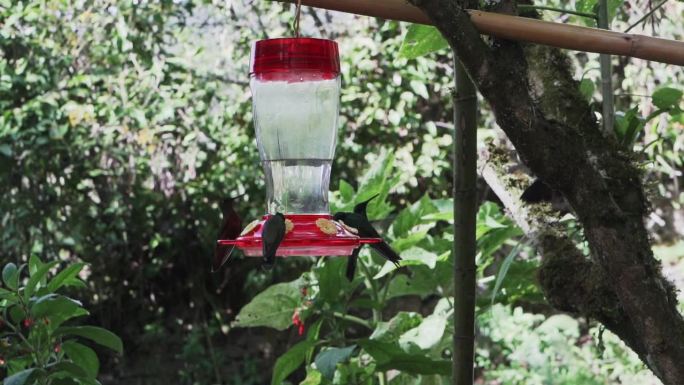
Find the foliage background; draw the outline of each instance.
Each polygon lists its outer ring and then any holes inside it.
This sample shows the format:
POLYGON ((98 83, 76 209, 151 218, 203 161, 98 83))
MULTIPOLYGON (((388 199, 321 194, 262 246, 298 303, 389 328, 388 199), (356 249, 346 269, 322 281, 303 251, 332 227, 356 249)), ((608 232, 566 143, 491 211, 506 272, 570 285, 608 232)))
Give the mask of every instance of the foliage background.
MULTIPOLYGON (((376 328, 395 318, 399 328, 376 340, 391 343, 433 340, 433 345, 404 348, 412 354, 434 360, 448 358, 448 313, 450 229, 449 216, 451 125, 452 62, 447 51, 410 59, 399 57, 407 24, 305 9, 301 26, 306 35, 336 39, 341 47, 343 91, 339 141, 332 179, 333 207, 344 208, 378 190, 384 202, 370 209, 396 247, 410 255, 412 266, 379 278, 384 297, 374 298, 370 280, 359 275, 353 284, 332 288, 344 296, 326 295, 321 282, 338 282, 341 277, 320 278, 343 262, 337 260, 287 259, 271 272, 260 271, 258 260, 236 258, 218 274, 209 273, 209 261, 219 221, 218 203, 224 196, 247 193, 239 208, 245 218, 254 218, 263 211, 263 184, 254 138, 246 72, 251 40, 290 35, 292 8, 272 2, 178 0, 0 0, 0 260, 19 263, 36 254, 46 261, 88 262, 89 267, 80 273, 88 286, 79 293, 92 313, 87 321, 113 330, 125 340, 123 356, 103 351, 102 383, 262 384, 269 382, 276 359, 301 340, 293 328, 281 332, 269 327, 243 328, 234 323, 237 314, 258 293, 275 283, 293 281, 303 274, 310 292, 290 309, 301 307, 309 327, 323 319, 317 354, 322 346, 342 348, 369 336, 367 331, 338 318, 334 313, 352 313, 376 328), (421 323, 445 321, 436 337, 421 323), (362 302, 382 299, 382 312, 362 302), (397 282, 413 284, 411 291, 396 291, 397 282), (422 284, 435 274, 440 278, 436 285, 422 284)), ((607 332, 602 338, 595 322, 558 314, 545 304, 535 285, 536 255, 493 202, 480 209, 478 336, 478 380, 490 384, 658 384, 638 360, 607 332)), ((660 115, 641 129, 634 148, 644 166, 654 205, 649 223, 666 271, 681 289, 684 285, 682 158, 682 113, 660 115)), ((656 110, 650 96, 662 85, 682 89, 682 68, 614 57, 617 109, 628 118, 646 117, 656 110)), ((672 1, 634 31, 682 40, 684 5, 672 1)), ((371 370, 382 361, 367 347, 358 347, 334 370, 334 383, 353 383, 354 371, 371 370)), ((599 109, 597 54, 572 53, 578 80, 599 109)), ((622 31, 649 9, 649 1, 618 2, 613 28, 622 31)), ((389 370, 389 384, 439 384, 441 377, 389 370)), ((480 132, 482 140, 500 136, 485 105, 481 105, 480 132)), ((361 257, 371 276, 384 269, 379 259, 367 253, 361 257)), ((544 18, 583 24, 576 17, 545 13, 544 18)), ((295 384, 307 374, 303 365, 288 378, 295 384)), ((562 6, 590 9, 592 1, 576 1, 562 6)), ((482 184, 482 201, 496 201, 482 184)), ((365 381, 384 381, 371 374, 365 381)))

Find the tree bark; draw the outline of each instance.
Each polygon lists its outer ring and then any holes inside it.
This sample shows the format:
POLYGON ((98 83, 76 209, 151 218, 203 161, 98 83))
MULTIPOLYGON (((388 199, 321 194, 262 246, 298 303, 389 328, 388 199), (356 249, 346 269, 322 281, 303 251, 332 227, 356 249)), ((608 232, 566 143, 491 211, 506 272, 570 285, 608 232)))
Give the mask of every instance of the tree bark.
POLYGON ((595 119, 572 77, 567 57, 557 49, 520 44, 508 41, 494 40, 491 46, 482 40, 459 1, 449 0, 409 0, 422 9, 449 42, 493 112, 497 122, 514 145, 523 162, 538 176, 565 196, 582 226, 591 250, 591 259, 586 259, 573 248, 563 248, 554 253, 555 258, 545 258, 542 280, 546 294, 551 304, 597 318, 625 341, 666 385, 682 385, 684 378, 684 320, 678 311, 674 287, 662 276, 659 262, 654 258, 643 219, 648 210, 648 203, 642 188, 640 172, 630 154, 613 140, 603 136, 595 119))

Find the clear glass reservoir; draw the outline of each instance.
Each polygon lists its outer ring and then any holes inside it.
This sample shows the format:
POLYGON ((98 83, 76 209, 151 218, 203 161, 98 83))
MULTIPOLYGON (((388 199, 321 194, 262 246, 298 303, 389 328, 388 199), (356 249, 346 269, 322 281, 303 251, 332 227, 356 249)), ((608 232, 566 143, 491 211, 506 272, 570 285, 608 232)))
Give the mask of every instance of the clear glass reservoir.
POLYGON ((257 41, 253 46, 250 77, 257 142, 266 180, 268 213, 280 212, 286 214, 329 214, 328 195, 331 165, 336 145, 340 90, 338 47, 334 41, 309 38, 287 38, 257 41))

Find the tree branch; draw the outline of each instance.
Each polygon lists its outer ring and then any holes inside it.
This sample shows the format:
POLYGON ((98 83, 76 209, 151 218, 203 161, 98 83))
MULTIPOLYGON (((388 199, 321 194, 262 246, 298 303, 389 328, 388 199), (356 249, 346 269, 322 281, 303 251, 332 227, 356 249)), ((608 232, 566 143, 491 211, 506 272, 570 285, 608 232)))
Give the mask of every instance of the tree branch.
MULTIPOLYGON (((624 316, 606 320, 606 324, 633 348, 660 379, 667 385, 681 384, 684 378, 684 320, 677 310, 675 293, 671 284, 662 276, 659 263, 653 257, 647 231, 642 221, 649 207, 641 185, 640 173, 627 152, 611 139, 603 137, 586 101, 581 97, 577 84, 572 78, 567 59, 559 50, 544 47, 524 46, 514 42, 495 40, 491 47, 482 40, 459 2, 450 0, 410 0, 425 12, 459 55, 466 69, 491 107, 497 122, 514 145, 524 163, 548 184, 563 194, 574 210, 588 240, 592 261, 601 273, 596 279, 604 278, 624 316), (619 323, 610 325, 611 320, 619 323)), ((553 304, 566 299, 570 293, 556 293, 560 298, 549 299, 553 304)), ((606 294, 588 290, 586 294, 595 299, 606 294)))

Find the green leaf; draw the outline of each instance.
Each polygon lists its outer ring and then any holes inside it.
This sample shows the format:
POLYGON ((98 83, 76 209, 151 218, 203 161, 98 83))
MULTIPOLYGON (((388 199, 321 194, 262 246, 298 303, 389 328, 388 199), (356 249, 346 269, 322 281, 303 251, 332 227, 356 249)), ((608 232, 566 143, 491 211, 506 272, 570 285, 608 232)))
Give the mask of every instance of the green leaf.
POLYGON ((66 341, 62 343, 62 348, 67 357, 74 363, 82 368, 86 373, 88 378, 96 378, 99 370, 99 361, 95 352, 89 347, 73 341, 66 341))
POLYGON ((285 379, 303 363, 309 350, 315 346, 315 342, 306 340, 295 345, 288 351, 278 358, 274 366, 271 385, 281 385, 285 379))
POLYGON ((615 113, 615 132, 620 143, 627 147, 631 147, 638 135, 638 134, 644 126, 644 121, 638 111, 638 105, 625 112, 619 111, 615 113))
POLYGON ((39 256, 35 254, 32 254, 29 258, 29 264, 28 262, 29 270, 29 275, 33 275, 44 263, 40 260, 39 256))
POLYGON ((354 190, 352 186, 350 184, 343 180, 341 180, 340 183, 339 190, 341 197, 344 202, 350 202, 353 200, 354 194, 354 190))
POLYGON ((683 95, 683 91, 681 90, 669 87, 662 87, 655 91, 652 95, 652 103, 660 109, 668 109, 674 106, 679 105, 683 95))
POLYGON ((419 201, 404 209, 400 212, 392 223, 391 230, 392 235, 396 238, 406 237, 414 227, 424 222, 424 216, 437 212, 437 208, 426 193, 419 201))
POLYGON ((87 377, 88 373, 80 366, 70 361, 62 361, 50 366, 49 367, 51 373, 49 377, 60 378, 66 376, 79 378, 82 377, 87 377))
POLYGON ((29 369, 23 370, 12 375, 4 379, 3 385, 17 385, 32 384, 34 376, 38 375, 44 371, 36 368, 31 368, 29 369))
POLYGON ((326 258, 322 266, 314 270, 318 278, 319 290, 320 298, 324 300, 327 303, 337 303, 344 299, 342 295, 343 288, 348 285, 345 275, 345 269, 347 261, 347 258, 326 258))
POLYGON ((593 95, 595 91, 595 86, 594 82, 590 79, 582 79, 579 86, 580 92, 583 96, 588 102, 591 102, 593 95))
POLYGON ((496 280, 494 288, 492 292, 491 299, 491 304, 494 304, 494 301, 498 293, 511 265, 515 258, 518 254, 522 244, 518 243, 510 252, 503 261, 496 276, 496 280))
POLYGON ((323 350, 316 356, 315 360, 316 368, 320 371, 323 376, 329 380, 332 380, 337 364, 348 359, 356 348, 356 344, 345 348, 330 348, 323 350))
MULTIPOLYGON (((431 269, 435 268, 438 258, 437 254, 428 251, 422 248, 416 247, 412 247, 400 253, 402 258, 400 262, 400 266, 425 265, 431 269)), ((378 279, 397 269, 396 265, 388 261, 383 266, 381 269, 373 278, 378 279)))
POLYGON ((433 293, 439 283, 436 279, 434 272, 426 267, 422 266, 417 266, 412 269, 413 276, 409 277, 403 274, 397 274, 390 282, 387 292, 387 299, 401 296, 412 295, 426 296, 433 293))
POLYGON ((38 285, 45 277, 49 271, 54 266, 60 262, 54 261, 46 264, 38 265, 36 272, 30 275, 30 277, 24 289, 24 296, 27 301, 33 294, 38 285))
POLYGON ((374 358, 377 364, 377 369, 382 370, 387 370, 394 369, 413 374, 429 374, 451 375, 452 362, 445 360, 434 360, 422 354, 409 354, 405 352, 395 343, 382 342, 371 340, 360 340, 359 345, 374 358))
POLYGON ((408 29, 399 51, 399 56, 404 58, 411 59, 426 55, 433 52, 444 49, 448 47, 448 43, 443 37, 439 31, 434 27, 418 24, 412 24, 408 29))
POLYGON ((319 371, 312 369, 307 372, 307 376, 306 377, 299 385, 320 385, 322 381, 322 375, 319 371))
POLYGON ((61 295, 49 294, 37 299, 31 307, 31 313, 35 318, 46 317, 70 317, 79 312, 82 308, 82 304, 78 301, 72 299, 61 295))
POLYGON ((18 285, 18 273, 17 266, 13 263, 10 262, 3 267, 2 273, 2 277, 3 281, 7 287, 13 290, 16 290, 18 285))
POLYGON ((419 326, 408 331, 401 336, 399 340, 400 346, 406 351, 411 349, 411 346, 416 346, 424 350, 430 349, 439 343, 444 333, 447 323, 447 318, 442 315, 431 315, 423 320, 419 326))
POLYGON ((378 322, 376 328, 369 338, 373 340, 388 342, 392 342, 398 339, 400 335, 404 334, 407 331, 419 325, 422 321, 422 315, 412 312, 406 312, 400 311, 389 322, 378 322))
POLYGON ((56 330, 54 334, 57 336, 64 335, 78 336, 81 337, 86 338, 98 344, 113 350, 119 353, 123 353, 123 344, 121 339, 115 334, 110 331, 100 327, 92 326, 76 326, 74 327, 61 327, 56 330))
POLYGON ((301 298, 300 287, 301 289, 301 281, 298 280, 286 283, 279 283, 268 288, 253 298, 251 302, 244 306, 241 310, 233 324, 234 327, 249 327, 264 326, 273 328, 279 330, 286 330, 291 324, 292 316, 296 307, 299 305, 301 298))
POLYGON ((410 86, 414 93, 420 96, 425 99, 429 99, 429 93, 427 87, 424 82, 423 82, 416 80, 411 80, 410 82, 410 86))
POLYGON ((84 263, 78 263, 70 265, 61 271, 49 282, 47 287, 49 292, 54 292, 60 288, 65 285, 72 279, 76 277, 86 264, 84 263))

